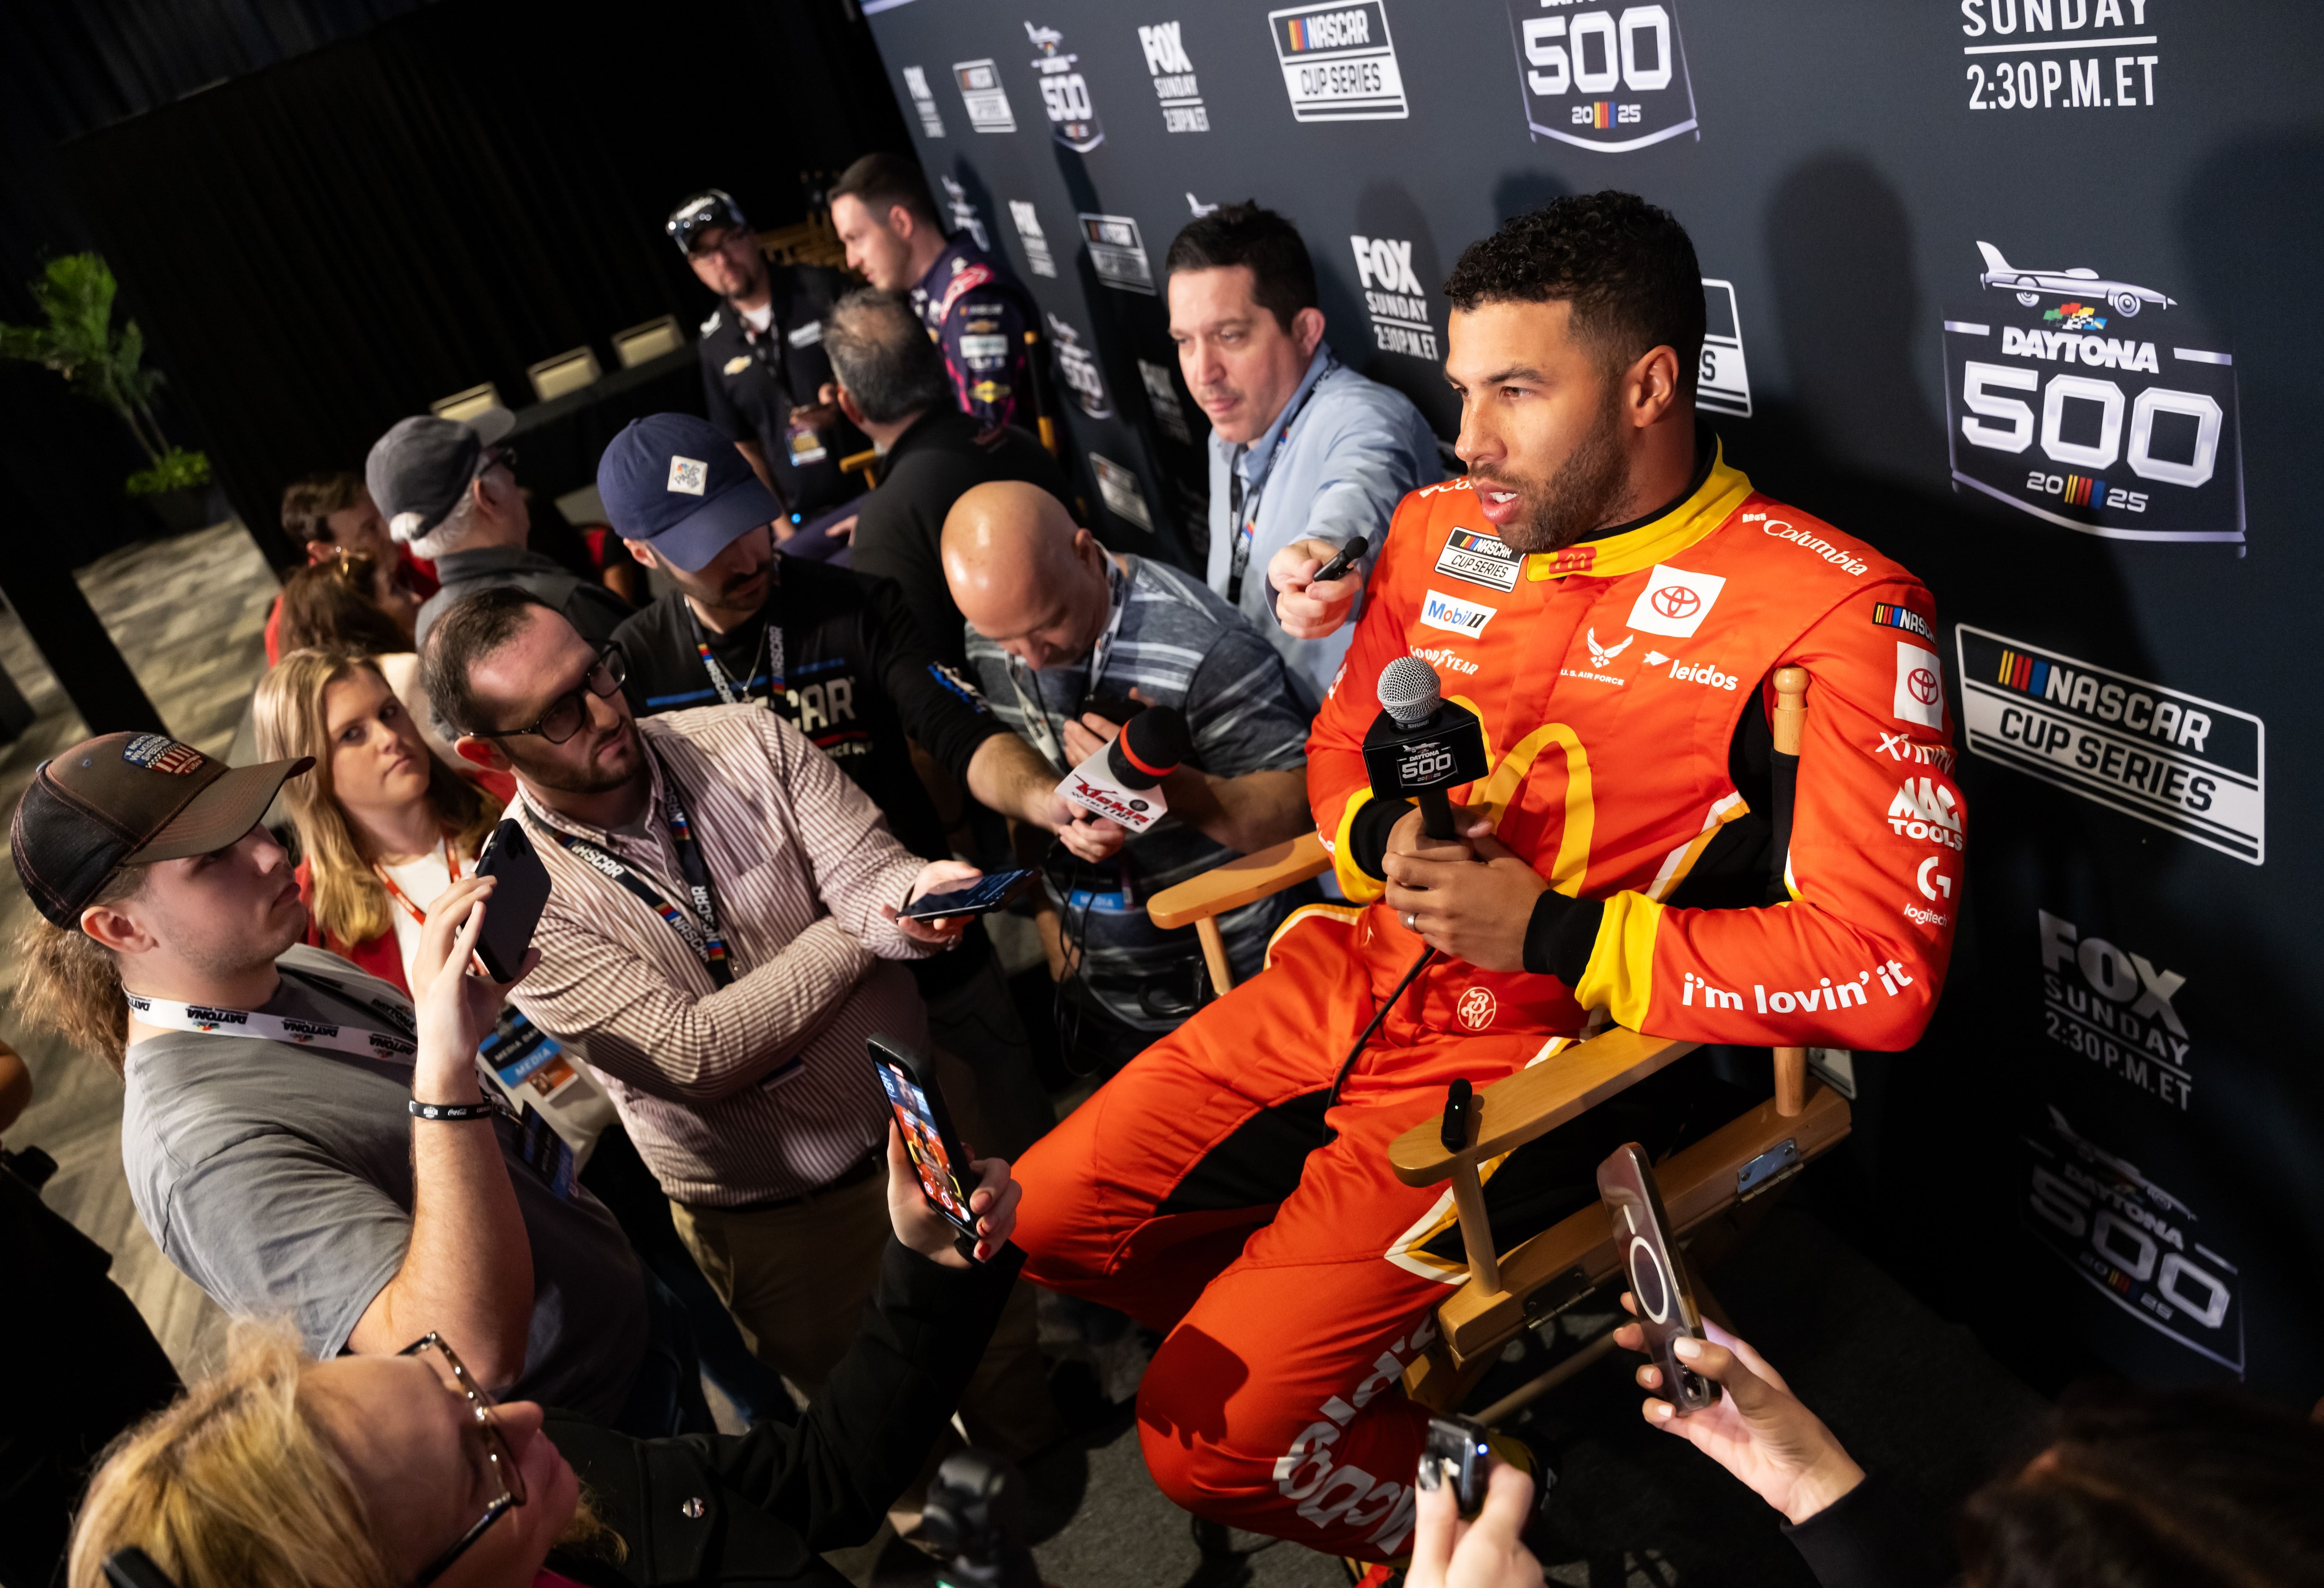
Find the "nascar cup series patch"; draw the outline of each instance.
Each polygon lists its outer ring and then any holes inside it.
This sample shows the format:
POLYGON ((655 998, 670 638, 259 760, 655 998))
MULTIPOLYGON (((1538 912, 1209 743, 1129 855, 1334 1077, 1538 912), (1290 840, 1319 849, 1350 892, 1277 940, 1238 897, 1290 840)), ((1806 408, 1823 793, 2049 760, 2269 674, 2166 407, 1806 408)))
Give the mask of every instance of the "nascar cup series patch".
POLYGON ((1496 537, 1476 531, 1455 528, 1435 563, 1435 570, 1455 579, 1492 587, 1506 592, 1514 592, 1524 556, 1496 537))

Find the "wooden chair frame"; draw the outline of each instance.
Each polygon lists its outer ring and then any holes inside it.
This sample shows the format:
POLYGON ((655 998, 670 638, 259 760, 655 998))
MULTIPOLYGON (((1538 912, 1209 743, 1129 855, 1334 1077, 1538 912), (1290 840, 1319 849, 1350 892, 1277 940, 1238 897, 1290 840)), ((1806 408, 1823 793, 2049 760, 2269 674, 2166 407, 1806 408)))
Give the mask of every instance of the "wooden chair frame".
MULTIPOLYGON (((1450 1180, 1469 1274, 1437 1308, 1438 1336, 1405 1374, 1406 1393, 1434 1410, 1456 1408, 1518 1332, 1564 1309, 1622 1271, 1604 1206, 1595 1202, 1504 1253, 1494 1250, 1482 1193, 1480 1166, 1532 1142, 1695 1050, 1700 1044, 1616 1028, 1600 1032, 1479 1091, 1471 1143, 1448 1150, 1437 1117, 1422 1121, 1390 1145, 1389 1162, 1398 1180, 1418 1188, 1450 1180)), ((1775 1090, 1772 1098, 1656 1165, 1655 1177, 1676 1234, 1683 1236, 1791 1175, 1844 1140, 1852 1124, 1848 1102, 1827 1085, 1811 1085, 1803 1048, 1775 1049, 1775 1090)), ((1226 863, 1150 898, 1148 918, 1162 928, 1195 927, 1213 985, 1222 993, 1234 985, 1216 917, 1329 870, 1332 860, 1311 833, 1226 863)), ((1796 757, 1803 735, 1808 675, 1799 667, 1776 670, 1773 737, 1776 752, 1796 757)), ((1531 1397, 1530 1386, 1498 1404, 1511 1409, 1531 1397)), ((1537 1385, 1570 1371, 1560 1363, 1537 1385)))

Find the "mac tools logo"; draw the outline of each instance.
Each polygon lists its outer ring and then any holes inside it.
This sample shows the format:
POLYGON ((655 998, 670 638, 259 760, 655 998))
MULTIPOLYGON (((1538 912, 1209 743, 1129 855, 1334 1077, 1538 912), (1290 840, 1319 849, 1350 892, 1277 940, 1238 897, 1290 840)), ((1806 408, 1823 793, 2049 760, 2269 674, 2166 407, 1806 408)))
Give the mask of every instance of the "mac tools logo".
POLYGON ((1968 749, 2255 866, 2264 860, 2264 724, 2255 715, 1964 624, 1955 628, 1968 749))
POLYGON ((1331 3, 1296 6, 1268 13, 1268 25, 1296 121, 1302 122, 1407 118, 1409 110, 1382 0, 1361 0, 1360 4, 1331 3))
POLYGON ((1943 320, 1949 439, 1953 481, 2047 522, 2098 537, 2135 541, 2244 543, 2246 537, 2233 354, 2221 339, 2191 325, 2176 299, 2147 285, 2107 277, 2092 267, 2032 267, 2013 263, 1996 244, 1981 241, 1983 299, 1943 320))
POLYGON ((1105 135, 1093 110, 1085 77, 1074 69, 1078 54, 1060 52, 1063 36, 1056 29, 1037 27, 1028 22, 1024 24, 1029 40, 1042 52, 1029 62, 1039 76, 1040 93, 1056 142, 1077 152, 1088 153, 1102 143, 1105 135))
POLYGON ((1372 323, 1376 344, 1380 350, 1436 362, 1442 357, 1424 289, 1412 265, 1413 244, 1411 241, 1351 234, 1351 242, 1366 306, 1372 323))
POLYGON ((2198 1238, 2199 1218, 2187 1204, 2146 1176, 2135 1165, 2080 1135, 2059 1109, 2051 1106, 2048 1132, 2023 1138, 2029 1152, 2030 1184, 2021 1216, 2025 1230, 2110 1302, 2156 1332, 2243 1376, 2244 1346, 2238 1266, 2198 1238))
POLYGON ((1623 6, 1575 5, 1575 0, 1508 0, 1529 133, 1609 153, 1641 148, 1697 130, 1696 112, 1674 2, 1623 6))
POLYGON ((1078 330, 1052 314, 1047 314, 1050 340, 1059 380, 1085 414, 1093 418, 1107 418, 1112 414, 1097 363, 1091 351, 1083 344, 1078 330))
POLYGON ((1163 113, 1167 133, 1209 131, 1206 108, 1201 96, 1194 65, 1182 41, 1181 23, 1176 20, 1154 25, 1139 25, 1137 29, 1144 56, 1163 113))

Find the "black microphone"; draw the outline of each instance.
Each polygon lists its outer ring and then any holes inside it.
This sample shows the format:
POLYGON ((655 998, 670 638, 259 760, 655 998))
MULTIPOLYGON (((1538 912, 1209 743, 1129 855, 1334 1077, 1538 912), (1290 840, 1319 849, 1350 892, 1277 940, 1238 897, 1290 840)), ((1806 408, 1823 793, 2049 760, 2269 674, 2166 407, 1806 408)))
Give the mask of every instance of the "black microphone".
POLYGON ((1383 710, 1366 736, 1362 748, 1370 784, 1376 799, 1417 798, 1428 837, 1449 841, 1458 837, 1446 790, 1486 776, 1488 767, 1480 720, 1471 711, 1443 699, 1441 682, 1434 667, 1415 656, 1402 656, 1390 661, 1379 675, 1377 689, 1383 710))

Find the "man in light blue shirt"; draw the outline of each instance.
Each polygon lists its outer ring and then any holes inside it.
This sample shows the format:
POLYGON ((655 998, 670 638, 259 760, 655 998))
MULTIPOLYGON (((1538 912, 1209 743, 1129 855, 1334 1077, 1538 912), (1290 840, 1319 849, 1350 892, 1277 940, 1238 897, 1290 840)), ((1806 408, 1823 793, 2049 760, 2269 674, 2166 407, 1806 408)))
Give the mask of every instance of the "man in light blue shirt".
POLYGON ((1312 262, 1295 227, 1273 212, 1247 202, 1225 207, 1192 222, 1176 236, 1166 257, 1170 328, 1188 389, 1211 421, 1208 585, 1247 616, 1283 656, 1299 698, 1312 714, 1353 638, 1351 622, 1320 638, 1296 638, 1277 625, 1268 563, 1280 549, 1304 539, 1339 545, 1360 534, 1370 543, 1364 568, 1376 557, 1396 506, 1408 491, 1444 478, 1434 436, 1410 399, 1340 363, 1325 344, 1312 262))

